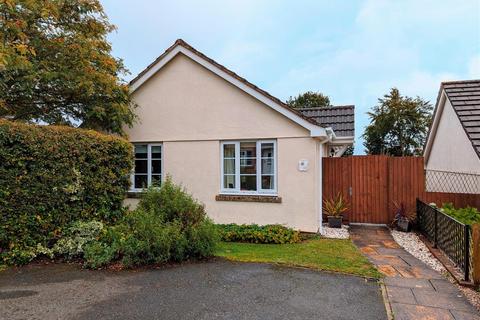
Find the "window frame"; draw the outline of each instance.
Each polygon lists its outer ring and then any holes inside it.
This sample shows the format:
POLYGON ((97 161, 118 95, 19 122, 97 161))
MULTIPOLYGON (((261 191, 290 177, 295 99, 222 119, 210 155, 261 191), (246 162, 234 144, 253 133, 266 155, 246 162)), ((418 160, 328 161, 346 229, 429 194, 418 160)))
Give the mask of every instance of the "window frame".
POLYGON ((257 195, 276 196, 278 192, 278 187, 277 150, 277 140, 271 139, 261 139, 259 140, 243 140, 221 141, 220 146, 220 194, 233 195, 257 195), (256 191, 244 191, 240 190, 240 165, 241 161, 240 156, 240 144, 246 142, 256 142, 256 153, 255 157, 256 165, 256 191), (262 144, 266 144, 271 142, 273 146, 273 176, 272 174, 274 180, 273 189, 262 189, 262 165, 261 148, 262 144), (225 175, 224 170, 224 145, 235 145, 235 188, 224 188, 224 179, 225 175))
MULTIPOLYGON (((134 162, 135 160, 135 145, 147 145, 147 183, 147 187, 150 187, 152 183, 152 175, 160 176, 160 186, 163 182, 164 172, 164 152, 163 143, 150 143, 136 142, 132 143, 134 150, 134 162), (161 170, 160 174, 152 174, 152 160, 160 160, 161 162, 160 170, 161 170), (161 149, 161 157, 152 159, 152 147, 157 147, 158 145, 161 149)), ((130 190, 128 191, 135 192, 141 192, 147 189, 145 188, 135 188, 135 161, 130 178, 131 182, 130 190)))

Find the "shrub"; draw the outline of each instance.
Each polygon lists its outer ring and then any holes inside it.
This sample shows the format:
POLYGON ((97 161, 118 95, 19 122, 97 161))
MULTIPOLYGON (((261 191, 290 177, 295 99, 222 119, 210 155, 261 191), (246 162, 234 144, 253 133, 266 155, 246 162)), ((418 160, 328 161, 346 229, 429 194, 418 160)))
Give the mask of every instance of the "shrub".
POLYGON ((445 203, 440 210, 446 214, 465 224, 470 225, 476 223, 480 223, 480 212, 475 208, 468 206, 464 208, 455 209, 452 203, 445 203))
POLYGON ((28 262, 28 253, 38 244, 44 247, 51 246, 69 224, 77 220, 97 220, 110 223, 116 221, 122 214, 122 202, 129 185, 129 176, 132 164, 132 151, 130 143, 121 138, 69 127, 28 125, 0 119, 0 225, 0 245, 1 259, 5 262, 22 264, 28 262), (26 251, 25 255, 18 254, 22 249, 26 251))
POLYGON ((146 211, 152 211, 164 221, 168 222, 169 221, 180 220, 184 229, 195 225, 204 220, 206 213, 203 205, 199 203, 181 187, 173 183, 170 177, 167 177, 166 181, 162 184, 161 188, 152 187, 148 189, 139 202, 138 207, 146 211))
POLYGON ((186 240, 181 231, 181 224, 177 221, 165 222, 153 211, 144 211, 139 209, 130 214, 120 227, 123 240, 117 246, 122 257, 122 263, 128 267, 136 265, 141 265, 167 262, 175 256, 180 260, 184 259, 184 255, 186 244, 186 240))
POLYGON ((2 251, 0 255, 2 263, 8 265, 12 265, 16 264, 20 265, 25 264, 36 258, 41 256, 45 256, 52 259, 54 255, 52 250, 41 245, 40 243, 35 246, 19 248, 15 247, 8 251, 3 252, 2 251))
POLYGON ((97 241, 89 244, 85 246, 84 254, 85 266, 95 269, 102 267, 108 264, 115 259, 116 255, 116 248, 103 242, 97 241))
POLYGON ((91 221, 87 222, 77 221, 67 228, 63 238, 57 241, 53 248, 53 253, 57 255, 61 255, 68 259, 83 257, 85 247, 90 243, 99 239, 104 229, 104 224, 98 221, 91 221))
POLYGON ((85 251, 85 265, 92 268, 97 268, 117 260, 127 267, 140 265, 164 263, 168 261, 181 261, 192 258, 201 258, 213 255, 218 240, 217 231, 214 225, 207 217, 203 206, 194 199, 181 188, 173 183, 168 177, 161 188, 150 188, 142 198, 136 210, 128 213, 116 224, 108 228, 99 242, 88 245, 85 251))
POLYGON ((271 225, 259 226, 255 224, 249 225, 225 224, 223 225, 217 225, 222 240, 229 242, 245 242, 256 243, 275 244, 296 243, 301 241, 300 232, 281 225, 271 225))

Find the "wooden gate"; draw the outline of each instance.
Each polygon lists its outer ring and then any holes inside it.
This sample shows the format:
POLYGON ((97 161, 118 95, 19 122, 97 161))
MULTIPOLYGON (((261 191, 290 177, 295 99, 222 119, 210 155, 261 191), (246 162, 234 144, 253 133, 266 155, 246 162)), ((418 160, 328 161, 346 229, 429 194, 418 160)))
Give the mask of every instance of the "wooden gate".
POLYGON ((323 158, 323 198, 327 199, 335 196, 338 192, 342 193, 349 203, 349 208, 344 217, 350 222, 384 224, 390 223, 394 217, 394 203, 403 203, 409 212, 415 212, 415 198, 423 196, 425 183, 422 157, 399 157, 377 156, 354 156, 343 158, 323 158))

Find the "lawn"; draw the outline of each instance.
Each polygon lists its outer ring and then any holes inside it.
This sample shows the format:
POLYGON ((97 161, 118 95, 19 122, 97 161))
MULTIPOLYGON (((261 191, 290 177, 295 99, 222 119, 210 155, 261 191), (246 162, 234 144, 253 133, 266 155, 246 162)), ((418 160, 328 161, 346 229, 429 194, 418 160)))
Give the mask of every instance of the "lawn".
POLYGON ((374 267, 359 251, 350 240, 324 239, 313 239, 294 244, 259 244, 228 242, 222 242, 217 250, 216 255, 233 261, 277 263, 292 266, 297 266, 315 269, 345 273, 374 278, 380 278, 381 275, 374 267))

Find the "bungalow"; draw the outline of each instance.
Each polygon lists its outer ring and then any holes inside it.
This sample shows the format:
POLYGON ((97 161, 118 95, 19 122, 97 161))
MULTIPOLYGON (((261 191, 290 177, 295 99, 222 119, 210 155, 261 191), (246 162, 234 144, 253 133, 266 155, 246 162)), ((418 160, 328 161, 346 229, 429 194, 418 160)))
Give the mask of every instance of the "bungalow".
POLYGON ((440 87, 432 124, 430 128, 424 150, 425 165, 427 176, 427 191, 470 193, 480 193, 480 80, 461 81, 443 82, 440 87))
POLYGON ((134 206, 137 202, 136 195, 146 186, 162 181, 169 174, 175 182, 180 183, 199 200, 204 203, 211 218, 218 223, 232 223, 283 224, 300 230, 314 232, 319 229, 322 216, 322 157, 342 155, 346 148, 353 144, 353 106, 333 107, 298 111, 201 53, 182 40, 178 40, 135 78, 130 83, 133 98, 137 105, 138 123, 126 130, 135 149, 135 168, 132 177, 132 186, 125 203, 134 206))

